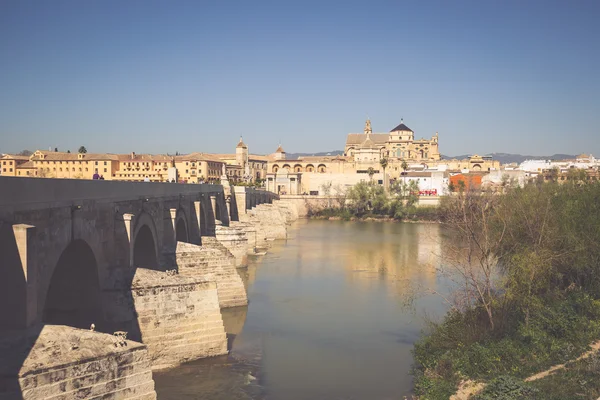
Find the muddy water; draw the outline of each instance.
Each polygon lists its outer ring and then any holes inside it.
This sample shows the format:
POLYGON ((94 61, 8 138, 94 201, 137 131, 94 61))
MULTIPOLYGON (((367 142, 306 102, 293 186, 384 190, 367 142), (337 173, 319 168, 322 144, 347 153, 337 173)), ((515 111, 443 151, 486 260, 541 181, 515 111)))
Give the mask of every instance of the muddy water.
POLYGON ((425 318, 439 318, 446 310, 439 296, 423 294, 432 289, 444 293, 449 285, 436 271, 443 248, 440 227, 434 224, 406 224, 367 222, 304 221, 293 226, 288 241, 274 242, 267 255, 250 260, 248 268, 239 271, 246 284, 250 302, 248 307, 223 310, 223 316, 231 350, 230 355, 186 364, 175 369, 155 373, 156 389, 160 400, 208 399, 221 400, 254 399, 283 400, 310 399, 369 400, 400 399, 411 393, 412 345, 425 325, 425 318))

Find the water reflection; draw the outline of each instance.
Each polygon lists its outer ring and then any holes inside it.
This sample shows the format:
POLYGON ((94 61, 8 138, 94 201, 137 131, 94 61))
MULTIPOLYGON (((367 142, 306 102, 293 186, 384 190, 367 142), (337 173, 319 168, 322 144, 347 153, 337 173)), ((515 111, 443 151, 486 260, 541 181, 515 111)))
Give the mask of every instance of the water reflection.
POLYGON ((333 399, 398 399, 410 394, 412 384, 409 372, 412 361, 410 351, 423 325, 421 316, 425 313, 443 313, 444 307, 440 299, 431 296, 417 297, 412 311, 403 306, 404 301, 425 287, 443 291, 447 283, 436 274, 438 257, 443 250, 439 226, 431 224, 411 224, 308 221, 296 225, 289 241, 275 242, 266 256, 250 259, 247 269, 239 271, 247 287, 250 303, 248 308, 224 310, 223 317, 231 347, 230 355, 221 359, 205 360, 156 374, 157 388, 160 399, 333 399))

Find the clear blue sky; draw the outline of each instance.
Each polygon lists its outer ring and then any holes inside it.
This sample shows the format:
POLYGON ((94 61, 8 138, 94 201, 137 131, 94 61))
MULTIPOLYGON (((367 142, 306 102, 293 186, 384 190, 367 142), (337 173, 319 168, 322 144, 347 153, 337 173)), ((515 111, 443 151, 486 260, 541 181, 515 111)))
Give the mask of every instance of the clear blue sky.
POLYGON ((418 137, 429 137, 439 130, 442 154, 509 152, 539 155, 590 152, 600 156, 600 0, 587 1, 481 1, 246 1, 48 1, 0 0, 0 152, 53 147, 75 150, 83 144, 92 152, 232 152, 241 134, 253 153, 272 153, 280 140, 287 152, 313 152, 343 149, 347 132, 361 132, 367 115, 371 118, 374 131, 387 132, 403 119, 418 137))

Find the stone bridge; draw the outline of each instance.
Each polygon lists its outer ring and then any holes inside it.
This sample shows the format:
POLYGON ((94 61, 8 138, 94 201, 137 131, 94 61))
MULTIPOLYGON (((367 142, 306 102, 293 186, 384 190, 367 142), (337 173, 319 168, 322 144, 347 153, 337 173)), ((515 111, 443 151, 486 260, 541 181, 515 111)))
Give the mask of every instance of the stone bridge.
POLYGON ((236 267, 244 263, 245 256, 269 240, 286 238, 286 224, 298 217, 292 206, 280 202, 275 194, 247 188, 216 185, 193 185, 0 177, 0 399, 93 398, 156 398, 151 370, 199 358, 227 353, 227 342, 219 308, 247 305, 247 297, 236 267), (127 341, 120 336, 112 332, 127 332, 127 341))

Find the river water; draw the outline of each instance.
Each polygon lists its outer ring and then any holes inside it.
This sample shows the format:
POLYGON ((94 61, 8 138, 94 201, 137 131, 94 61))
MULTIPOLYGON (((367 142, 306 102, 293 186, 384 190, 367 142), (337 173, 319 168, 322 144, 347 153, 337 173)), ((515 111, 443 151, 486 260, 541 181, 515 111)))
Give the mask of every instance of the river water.
POLYGON ((197 361, 169 370, 154 373, 159 400, 180 400, 193 399, 216 400, 260 399, 271 400, 330 399, 341 400, 377 400, 400 399, 411 394, 412 345, 425 327, 427 319, 439 319, 447 310, 440 296, 427 294, 431 289, 444 294, 450 284, 436 270, 443 250, 441 226, 434 224, 322 221, 298 221, 291 227, 288 240, 275 242, 266 255, 250 260, 248 268, 238 270, 247 285, 250 306, 222 311, 231 350, 230 355, 197 361))

